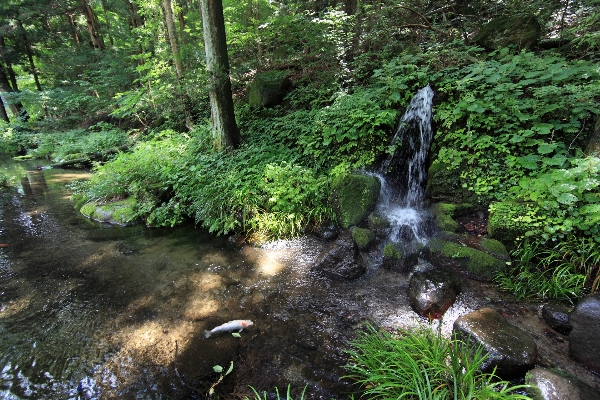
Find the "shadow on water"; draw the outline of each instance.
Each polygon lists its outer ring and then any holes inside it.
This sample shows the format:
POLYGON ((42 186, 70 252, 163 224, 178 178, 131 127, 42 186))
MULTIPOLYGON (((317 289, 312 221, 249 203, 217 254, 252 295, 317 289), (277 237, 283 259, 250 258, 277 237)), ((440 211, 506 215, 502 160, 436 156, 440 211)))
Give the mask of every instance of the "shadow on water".
MULTIPOLYGON (((273 243, 261 248, 235 245, 222 237, 215 237, 191 225, 169 230, 140 227, 110 228, 84 219, 73 208, 64 184, 85 176, 68 170, 28 170, 19 192, 0 193, 0 244, 8 245, 0 248, 0 399, 109 399, 176 399, 205 398, 209 387, 219 379, 212 366, 228 367, 233 360, 235 369, 215 389, 220 398, 236 398, 249 393, 248 385, 268 391, 292 385, 294 396, 307 384, 308 398, 348 398, 355 387, 344 379, 345 349, 362 322, 369 321, 389 329, 424 323, 411 309, 406 296, 407 276, 380 268, 370 261, 366 275, 353 282, 335 282, 315 274, 310 268, 324 244, 313 238, 273 243), (203 331, 234 319, 252 319, 254 326, 242 332, 240 339, 224 333, 204 340, 203 331)), ((455 318, 476 308, 491 306, 520 321, 537 321, 537 309, 510 303, 488 285, 469 282, 443 321, 442 332, 448 333, 455 318)), ((547 342, 562 349, 562 358, 551 352, 540 354, 560 366, 569 356, 564 343, 547 342)))

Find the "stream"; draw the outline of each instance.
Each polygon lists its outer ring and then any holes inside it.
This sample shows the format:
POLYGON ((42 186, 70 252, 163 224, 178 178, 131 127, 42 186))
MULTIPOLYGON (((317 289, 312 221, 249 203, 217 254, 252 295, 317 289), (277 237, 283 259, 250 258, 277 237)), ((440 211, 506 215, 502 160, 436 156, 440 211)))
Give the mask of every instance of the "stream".
MULTIPOLYGON (((361 325, 367 321, 387 329, 406 328, 427 322, 411 310, 406 294, 408 276, 380 268, 380 247, 363 254, 368 273, 356 281, 335 282, 312 271, 311 266, 326 243, 312 237, 270 243, 260 247, 235 244, 226 237, 216 237, 192 225, 168 229, 106 226, 86 219, 73 209, 66 183, 87 177, 83 172, 55 169, 36 169, 36 164, 19 164, 26 172, 18 191, 1 190, 0 201, 0 394, 1 399, 203 399, 220 375, 212 370, 215 365, 234 368, 214 389, 221 398, 240 398, 251 393, 249 386, 273 393, 276 386, 283 393, 289 383, 295 398, 306 385, 306 399, 346 399, 358 388, 343 378, 347 345, 361 325), (251 319, 255 325, 241 332, 239 338, 227 333, 204 338, 203 332, 233 319, 251 319)), ((568 371, 600 389, 600 379, 569 359, 567 338, 550 330, 538 316, 539 303, 516 303, 510 296, 497 292, 492 285, 466 280, 461 295, 443 319, 441 330, 448 336, 455 318, 480 307, 493 307, 515 324, 531 333, 538 344, 540 364, 568 371)), ((2 168, 15 167, 14 161, 1 159, 2 168)))

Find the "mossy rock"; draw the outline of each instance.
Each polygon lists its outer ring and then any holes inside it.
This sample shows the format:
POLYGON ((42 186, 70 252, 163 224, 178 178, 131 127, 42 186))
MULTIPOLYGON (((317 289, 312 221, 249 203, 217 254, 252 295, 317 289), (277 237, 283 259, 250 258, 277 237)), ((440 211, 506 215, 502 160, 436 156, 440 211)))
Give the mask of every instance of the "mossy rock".
POLYGON ((490 204, 487 230, 490 237, 498 240, 507 245, 513 244, 517 238, 524 237, 531 228, 532 221, 535 220, 536 206, 532 203, 528 203, 508 201, 498 202, 490 204))
POLYGON ((286 71, 269 71, 257 74, 254 80, 249 87, 249 96, 248 100, 249 104, 252 108, 265 107, 272 107, 281 103, 286 93, 289 89, 291 85, 291 82, 286 71))
POLYGON ((443 234, 434 238, 429 241, 423 254, 427 260, 437 267, 450 268, 472 279, 483 281, 490 281, 497 272, 505 270, 507 263, 511 261, 508 252, 504 246, 498 241, 490 239, 471 236, 448 233, 443 234))
POLYGON ((535 16, 529 15, 520 17, 510 16, 502 16, 494 19, 483 26, 474 38, 474 42, 483 47, 490 50, 496 50, 504 47, 515 46, 520 49, 532 49, 539 39, 541 34, 541 27, 535 16))
POLYGON ((379 238, 384 238, 388 236, 391 229, 391 221, 384 215, 380 214, 376 212, 374 212, 368 215, 367 222, 367 227, 374 232, 375 236, 379 238))
POLYGON ((463 183, 460 177, 460 169, 450 169, 448 165, 437 161, 429 167, 428 174, 428 178, 426 188, 426 197, 436 202, 441 202, 458 204, 467 203, 476 203, 477 199, 476 195, 462 186, 463 183))
POLYGON ((360 251, 361 250, 366 250, 374 243, 376 238, 374 232, 369 229, 354 227, 352 230, 352 236, 360 251))
POLYGON ((99 204, 95 202, 91 202, 87 203, 80 208, 80 213, 86 217, 95 221, 100 222, 124 226, 126 226, 134 224, 137 218, 136 208, 137 202, 133 196, 126 199, 105 204, 99 204))
POLYGON ((418 258, 420 253, 423 248, 423 245, 417 242, 402 243, 394 242, 389 242, 384 246, 382 267, 398 272, 410 272, 418 262, 418 258))
POLYGON ((362 223, 373 209, 378 201, 381 184, 377 178, 364 175, 351 174, 338 177, 332 182, 331 195, 331 202, 336 213, 338 225, 347 230, 350 226, 357 226, 362 223))
POLYGON ((432 206, 430 210, 438 230, 452 232, 458 232, 462 226, 453 218, 463 215, 473 210, 474 206, 469 203, 456 204, 452 203, 437 203, 432 206))

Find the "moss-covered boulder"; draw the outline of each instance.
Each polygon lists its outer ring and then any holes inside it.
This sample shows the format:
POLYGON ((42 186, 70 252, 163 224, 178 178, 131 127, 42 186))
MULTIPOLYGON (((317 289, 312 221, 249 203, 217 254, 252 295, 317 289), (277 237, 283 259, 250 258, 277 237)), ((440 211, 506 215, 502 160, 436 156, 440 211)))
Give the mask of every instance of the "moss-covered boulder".
POLYGON ((530 49, 536 44, 540 37, 541 33, 541 27, 535 16, 530 15, 526 16, 502 16, 494 19, 483 26, 474 38, 474 42, 483 47, 490 50, 496 50, 504 47, 515 46, 520 49, 530 49))
POLYGON ((137 203, 134 197, 130 197, 126 199, 105 204, 99 204, 95 202, 90 202, 82 206, 80 209, 81 214, 90 219, 100 222, 124 226, 133 225, 136 221, 137 217, 136 208, 137 203))
POLYGON ((453 218, 464 215, 469 212, 474 210, 474 206, 469 203, 456 204, 452 203, 436 203, 431 207, 430 211, 438 230, 441 231, 458 232, 462 226, 453 218))
POLYGON ((249 104, 252 108, 265 107, 272 107, 281 103, 286 93, 289 89, 291 85, 291 82, 286 71, 269 71, 257 74, 255 78, 249 87, 249 104))
POLYGON ((498 240, 507 245, 513 244, 515 240, 526 235, 527 231, 531 230, 534 224, 538 223, 535 216, 537 211, 536 207, 533 203, 529 203, 510 201, 497 202, 490 205, 487 231, 490 237, 498 240))
POLYGON ((408 242, 410 243, 402 242, 388 242, 384 247, 383 259, 382 266, 387 269, 394 271, 403 273, 410 272, 417 264, 419 255, 424 246, 417 242, 408 242))
POLYGON ((507 264, 510 260, 509 254, 503 244, 497 240, 467 235, 454 234, 449 232, 445 232, 430 240, 422 253, 424 257, 436 267, 445 268, 450 268, 463 275, 475 280, 486 281, 490 281, 497 272, 505 269, 507 264))
POLYGON ((387 238, 391 230, 391 221, 384 215, 377 212, 374 212, 368 215, 367 222, 367 226, 370 230, 374 232, 375 236, 378 238, 387 238))
POLYGON ((426 197, 436 202, 455 203, 455 204, 468 203, 475 203, 477 199, 474 193, 463 187, 460 175, 461 171, 458 169, 452 169, 446 164, 436 161, 428 168, 428 176, 426 188, 426 197))
POLYGON ((376 238, 374 232, 369 229, 354 227, 352 230, 352 236, 360 251, 361 250, 366 250, 375 242, 376 238))
POLYGON ((345 229, 361 224, 376 205, 379 195, 381 184, 377 178, 364 175, 350 174, 338 177, 332 182, 331 195, 331 202, 336 213, 338 225, 345 229))

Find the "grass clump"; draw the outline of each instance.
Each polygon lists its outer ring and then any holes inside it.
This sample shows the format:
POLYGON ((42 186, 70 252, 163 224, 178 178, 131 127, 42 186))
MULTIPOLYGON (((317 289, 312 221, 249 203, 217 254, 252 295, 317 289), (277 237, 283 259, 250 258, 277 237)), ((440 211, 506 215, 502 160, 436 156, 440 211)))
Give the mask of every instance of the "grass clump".
POLYGON ((405 330, 396 335, 384 331, 380 331, 369 325, 359 338, 353 341, 349 350, 350 362, 344 367, 351 373, 346 377, 356 380, 362 387, 364 396, 370 399, 441 399, 528 399, 530 398, 517 392, 526 386, 511 386, 509 382, 500 380, 494 373, 482 373, 481 369, 488 356, 480 346, 474 348, 467 343, 455 339, 451 340, 442 337, 440 332, 427 327, 421 327, 412 331, 405 330))

